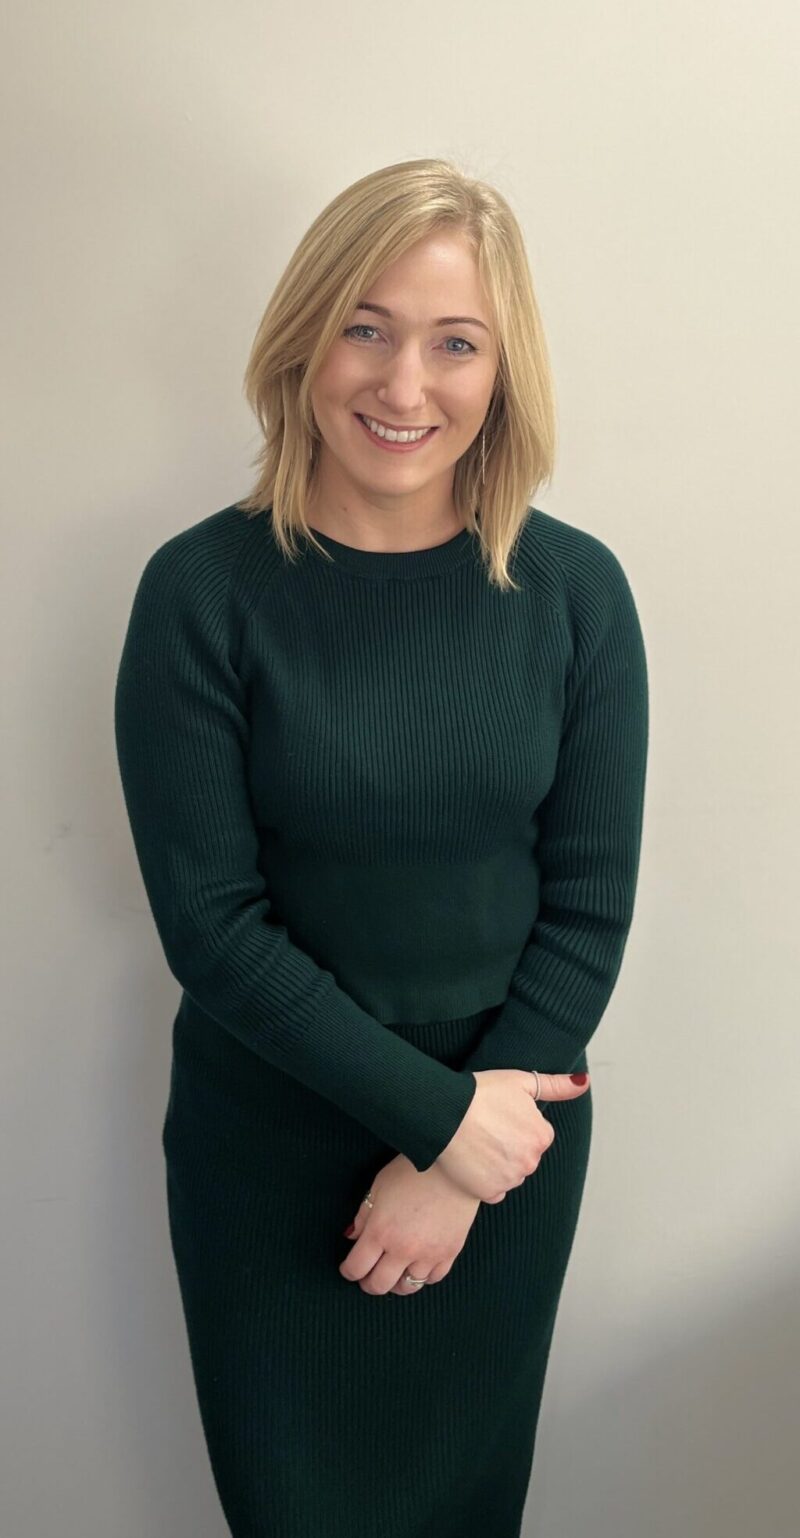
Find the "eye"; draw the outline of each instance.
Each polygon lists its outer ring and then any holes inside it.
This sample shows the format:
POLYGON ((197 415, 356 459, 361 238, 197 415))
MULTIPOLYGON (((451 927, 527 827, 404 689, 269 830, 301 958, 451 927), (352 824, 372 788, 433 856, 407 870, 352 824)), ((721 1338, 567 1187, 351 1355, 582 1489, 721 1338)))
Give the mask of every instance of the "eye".
MULTIPOLYGON (((378 332, 376 328, 365 323, 357 323, 346 328, 342 335, 348 338, 352 336, 354 340, 366 340, 353 335, 358 332, 378 332)), ((476 353, 478 349, 466 338, 457 336, 451 336, 445 339, 449 342, 454 341, 463 343, 468 352, 461 350, 449 354, 454 357, 467 356, 472 353, 476 353)))
POLYGON ((346 328, 343 334, 347 337, 358 331, 375 331, 376 328, 370 326, 364 323, 359 323, 346 328))

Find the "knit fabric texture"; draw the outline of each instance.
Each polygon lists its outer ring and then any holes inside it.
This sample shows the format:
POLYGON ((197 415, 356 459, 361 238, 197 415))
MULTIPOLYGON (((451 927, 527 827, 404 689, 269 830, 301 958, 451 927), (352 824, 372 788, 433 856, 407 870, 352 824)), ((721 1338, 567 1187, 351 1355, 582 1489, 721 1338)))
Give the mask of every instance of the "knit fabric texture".
POLYGON ((500 1067, 567 1073, 580 1065, 613 991, 633 916, 642 829, 648 730, 647 672, 642 632, 630 586, 619 560, 603 540, 534 507, 529 508, 509 566, 520 591, 491 587, 475 535, 466 529, 435 548, 393 553, 365 551, 316 534, 330 560, 301 538, 299 559, 288 562, 274 539, 269 510, 252 518, 232 504, 167 539, 147 560, 134 596, 115 687, 115 732, 122 785, 139 866, 167 964, 182 988, 184 1018, 229 1032, 242 1046, 325 1098, 425 1171, 452 1140, 476 1092, 475 1071, 500 1067), (463 1018, 500 1005, 464 1064, 450 1068, 392 1027, 463 1018))

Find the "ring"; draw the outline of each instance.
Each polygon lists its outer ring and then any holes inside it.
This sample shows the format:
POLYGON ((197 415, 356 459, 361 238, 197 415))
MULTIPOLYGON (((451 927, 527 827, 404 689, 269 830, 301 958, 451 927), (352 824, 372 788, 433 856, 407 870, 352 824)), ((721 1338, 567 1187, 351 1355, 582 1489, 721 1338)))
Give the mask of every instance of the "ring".
MULTIPOLYGON (((406 1272, 401 1279, 404 1284, 410 1285, 419 1288, 426 1285, 426 1279, 421 1279, 415 1278, 406 1272)), ((370 1209, 374 1207, 374 1203, 372 1199, 372 1193, 371 1188, 362 1199, 362 1204, 366 1204, 370 1209)))

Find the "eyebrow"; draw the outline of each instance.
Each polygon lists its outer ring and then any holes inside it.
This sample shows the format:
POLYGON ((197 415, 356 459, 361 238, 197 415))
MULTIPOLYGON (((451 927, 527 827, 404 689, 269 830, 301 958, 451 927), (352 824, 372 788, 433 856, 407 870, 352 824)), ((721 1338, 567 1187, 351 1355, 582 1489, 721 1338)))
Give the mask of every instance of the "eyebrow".
MULTIPOLYGON (((474 317, 464 316, 446 316, 432 322, 434 326, 439 327, 457 324, 469 324, 477 326, 488 332, 489 328, 480 320, 474 317)), ((378 314, 388 318, 392 318, 392 313, 388 308, 374 303, 360 302, 354 307, 358 310, 364 310, 378 314)))

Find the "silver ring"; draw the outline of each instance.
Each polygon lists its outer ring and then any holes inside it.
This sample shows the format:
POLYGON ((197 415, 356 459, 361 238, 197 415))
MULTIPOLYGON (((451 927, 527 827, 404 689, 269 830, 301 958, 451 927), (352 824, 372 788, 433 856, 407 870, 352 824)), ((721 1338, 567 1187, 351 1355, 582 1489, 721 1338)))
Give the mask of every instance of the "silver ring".
POLYGON ((535 1070, 530 1070, 535 1076, 537 1081, 537 1085, 536 1092, 533 1098, 534 1101, 538 1100, 540 1093, 540 1086, 539 1073, 535 1070))
MULTIPOLYGON (((426 1285, 426 1279, 416 1279, 406 1272, 401 1279, 403 1283, 419 1288, 426 1285)), ((372 1194, 371 1188, 362 1199, 362 1203, 366 1204, 370 1208, 374 1208, 374 1203, 371 1199, 372 1194)))

